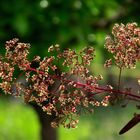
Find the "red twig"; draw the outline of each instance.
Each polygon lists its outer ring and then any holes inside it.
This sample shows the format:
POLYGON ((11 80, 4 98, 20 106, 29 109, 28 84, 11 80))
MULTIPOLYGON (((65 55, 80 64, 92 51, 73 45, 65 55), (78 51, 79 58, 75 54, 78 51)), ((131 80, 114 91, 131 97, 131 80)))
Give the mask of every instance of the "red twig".
MULTIPOLYGON (((97 92, 98 90, 98 93, 94 94, 92 94, 93 96, 97 94, 100 94, 106 92, 113 93, 117 93, 125 95, 139 99, 140 99, 140 96, 135 94, 133 94, 129 92, 117 90, 107 88, 94 86, 95 85, 91 86, 93 85, 89 85, 79 82, 73 82, 76 86, 78 88, 82 88, 86 90, 88 89, 89 90, 92 92, 97 92), (99 92, 100 91, 102 92, 99 92)), ((40 71, 30 67, 31 66, 27 66, 26 69, 29 70, 36 72, 43 75, 46 74, 42 71, 40 71)), ((55 75, 51 75, 49 76, 56 79, 60 79, 59 80, 63 78, 63 77, 55 75)), ((71 82, 73 81, 69 80, 63 79, 63 81, 67 83, 71 82)))

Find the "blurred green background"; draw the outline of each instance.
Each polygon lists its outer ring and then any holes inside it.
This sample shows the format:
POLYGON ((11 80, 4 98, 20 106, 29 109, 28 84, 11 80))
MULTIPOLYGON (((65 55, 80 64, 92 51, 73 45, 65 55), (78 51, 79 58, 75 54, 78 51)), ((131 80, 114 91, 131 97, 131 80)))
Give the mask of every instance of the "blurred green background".
MULTIPOLYGON (((32 59, 34 55, 39 55, 43 57, 47 55, 47 49, 50 45, 58 43, 62 49, 69 47, 79 50, 86 46, 94 46, 96 49, 96 57, 90 70, 97 74, 102 74, 105 76, 105 80, 111 79, 111 77, 107 77, 108 74, 117 74, 116 70, 110 71, 108 72, 103 69, 102 65, 109 56, 104 48, 104 39, 106 34, 110 34, 114 23, 120 23, 135 22, 140 23, 140 0, 110 0, 106 1, 102 0, 33 0, 35 1, 27 0, 0 0, 0 53, 4 53, 4 45, 6 41, 15 37, 19 38, 21 42, 27 42, 32 45, 29 58, 32 59)), ((124 109, 117 106, 102 108, 95 108, 95 114, 91 115, 84 115, 81 117, 79 125, 77 129, 69 130, 62 128, 58 128, 58 140, 103 140, 104 138, 108 140, 130 140, 139 138, 139 134, 140 126, 137 126, 128 133, 122 136, 118 136, 118 132, 123 125, 130 119, 135 111, 135 107, 132 105, 124 109)), ((0 98, 0 140, 40 140, 40 126, 37 114, 31 107, 23 103, 22 99, 16 99, 8 96, 0 98)), ((133 77, 138 75, 138 71, 132 74, 129 70, 127 73, 133 77)))

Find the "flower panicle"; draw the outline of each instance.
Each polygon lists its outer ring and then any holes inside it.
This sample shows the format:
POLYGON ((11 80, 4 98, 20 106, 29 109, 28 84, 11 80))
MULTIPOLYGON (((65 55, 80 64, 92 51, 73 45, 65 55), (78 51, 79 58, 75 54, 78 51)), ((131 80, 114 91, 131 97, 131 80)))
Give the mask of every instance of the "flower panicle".
MULTIPOLYGON (((52 55, 46 56, 42 60, 40 56, 35 56, 32 61, 28 60, 30 44, 18 42, 20 40, 15 38, 6 42, 5 49, 6 49, 5 56, 0 56, 0 87, 6 94, 10 94, 14 96, 23 96, 26 103, 27 102, 35 102, 49 115, 55 114, 56 117, 52 123, 51 122, 52 127, 58 127, 60 124, 67 128, 76 128, 78 121, 78 117, 83 113, 89 113, 93 112, 93 107, 104 106, 108 106, 110 102, 114 102, 118 99, 124 97, 124 98, 131 97, 131 99, 136 99, 140 100, 140 96, 131 94, 130 91, 126 91, 116 90, 110 85, 100 86, 99 82, 103 79, 102 75, 95 76, 90 72, 89 67, 92 61, 95 57, 95 49, 92 47, 87 47, 78 52, 74 50, 68 48, 62 52, 58 44, 49 47, 48 52, 52 55), (21 73, 20 77, 15 77, 14 71, 19 70, 21 73), (53 56, 53 52, 56 54, 53 56), (23 76, 21 81, 21 76, 23 76)), ((113 54, 113 59, 115 60, 110 59, 105 62, 104 67, 110 67, 114 62, 116 66, 123 69, 126 68, 136 68, 136 62, 140 60, 140 29, 136 23, 128 23, 127 25, 121 24, 115 24, 112 31, 112 36, 107 36, 106 39, 105 47, 109 52, 113 54)))

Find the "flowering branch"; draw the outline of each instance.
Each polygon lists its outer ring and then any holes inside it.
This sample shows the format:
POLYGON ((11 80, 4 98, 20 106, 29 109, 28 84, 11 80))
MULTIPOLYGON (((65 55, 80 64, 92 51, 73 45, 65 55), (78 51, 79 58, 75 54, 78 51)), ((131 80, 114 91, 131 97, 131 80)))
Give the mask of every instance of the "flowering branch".
POLYGON ((79 117, 83 109, 91 113, 94 106, 106 106, 110 105, 110 102, 114 102, 120 99, 130 99, 134 101, 140 101, 140 96, 137 94, 132 94, 132 91, 121 87, 121 78, 122 72, 126 67, 131 69, 136 67, 136 62, 140 61, 140 29, 136 23, 128 23, 126 26, 122 24, 115 24, 112 32, 113 36, 107 36, 105 46, 108 51, 113 54, 113 59, 110 59, 105 62, 105 67, 110 67, 113 62, 120 70, 118 81, 118 86, 116 90, 110 85, 100 86, 98 81, 103 79, 102 75, 94 76, 90 73, 88 68, 95 56, 95 51, 93 47, 89 47, 85 48, 78 53, 75 51, 70 49, 66 49, 62 53, 58 45, 51 46, 48 50, 50 53, 57 52, 57 56, 55 58, 52 54, 50 57, 46 57, 42 60, 38 55, 30 62, 27 58, 29 51, 30 45, 25 43, 20 43, 17 38, 6 42, 5 46, 6 50, 5 56, 0 56, 0 88, 6 93, 14 95, 23 96, 26 103, 27 102, 34 102, 41 106, 46 113, 50 115, 55 114, 56 118, 51 124, 53 127, 57 127, 61 125, 68 128, 75 128, 79 117), (15 76, 14 77, 16 69, 18 69, 25 74, 26 79, 26 83, 19 82, 15 76), (57 65, 63 66, 60 71, 57 65))

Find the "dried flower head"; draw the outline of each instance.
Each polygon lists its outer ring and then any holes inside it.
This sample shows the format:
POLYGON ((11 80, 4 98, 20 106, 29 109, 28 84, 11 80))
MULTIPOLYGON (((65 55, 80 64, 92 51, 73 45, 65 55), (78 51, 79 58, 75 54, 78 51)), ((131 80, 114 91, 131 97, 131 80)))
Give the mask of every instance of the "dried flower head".
MULTIPOLYGON (((120 68, 135 68, 136 66, 136 62, 139 58, 140 54, 140 47, 139 49, 140 43, 139 45, 140 39, 140 29, 137 25, 136 23, 129 23, 125 26, 124 24, 115 24, 112 31, 112 36, 107 36, 106 39, 105 47, 111 54, 112 52, 115 62, 115 64, 120 68)), ((108 63, 111 63, 111 60, 107 60, 105 65, 107 66, 111 65, 108 63)))
MULTIPOLYGON (((83 49, 79 52, 71 49, 67 49, 62 52, 61 53, 59 45, 53 45, 47 50, 51 54, 42 59, 38 56, 34 57, 32 61, 29 61, 27 57, 29 53, 30 44, 22 43, 17 39, 13 39, 6 42, 5 46, 6 50, 5 56, 0 56, 0 88, 6 93, 11 94, 15 96, 23 96, 26 103, 29 102, 34 102, 41 106, 44 111, 49 115, 55 114, 56 117, 51 124, 54 127, 58 127, 60 124, 67 128, 75 128, 78 122, 78 118, 82 112, 93 112, 93 107, 104 106, 108 106, 110 101, 114 102, 118 94, 122 95, 126 98, 130 97, 134 100, 140 100, 140 96, 132 94, 130 90, 120 91, 120 89, 114 90, 112 86, 108 85, 104 86, 99 85, 99 81, 103 79, 102 75, 95 76, 89 72, 88 68, 95 56, 95 51, 93 47, 87 47, 83 49), (20 72, 26 76, 26 82, 19 82, 17 77, 14 77, 14 72, 17 68, 20 72), (52 52, 55 52, 55 56, 52 55, 52 52), (62 67, 58 68, 60 64, 62 67), (66 71, 63 69, 67 67, 66 71)), ((120 24, 115 24, 112 31, 113 37, 109 36, 106 38, 106 42, 105 46, 109 52, 113 54, 115 64, 121 69, 124 68, 132 68, 136 67, 136 61, 140 61, 140 29, 136 23, 130 23, 126 25, 120 24)), ((105 64, 106 67, 110 67, 112 63, 112 59, 108 59, 105 64)), ((121 73, 119 79, 119 86, 120 82, 121 73)))

